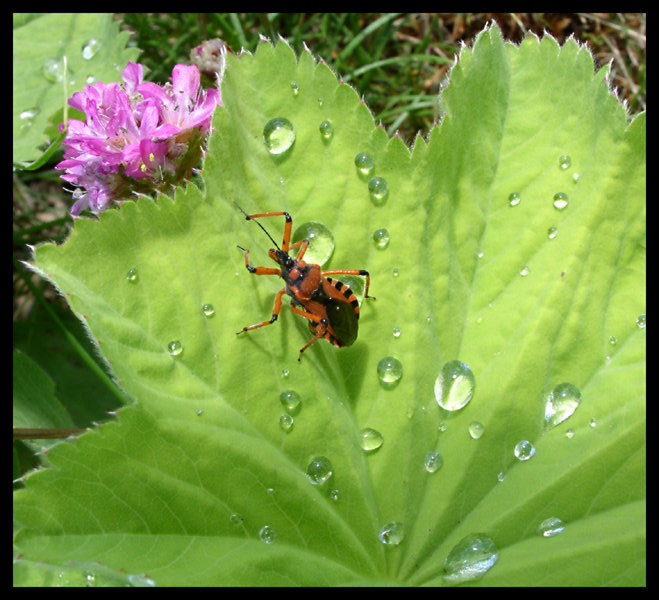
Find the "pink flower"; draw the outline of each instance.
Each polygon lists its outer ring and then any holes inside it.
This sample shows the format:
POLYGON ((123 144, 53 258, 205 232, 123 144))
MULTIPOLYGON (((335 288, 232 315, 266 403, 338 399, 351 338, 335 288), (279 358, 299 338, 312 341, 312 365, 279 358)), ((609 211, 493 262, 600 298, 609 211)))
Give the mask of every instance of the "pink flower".
POLYGON ((65 171, 63 179, 78 186, 73 195, 76 200, 70 211, 75 216, 88 207, 94 213, 102 212, 115 200, 131 197, 132 193, 167 189, 190 175, 191 169, 201 156, 203 142, 209 129, 213 111, 221 102, 219 90, 201 90, 199 72, 196 66, 175 65, 171 82, 162 86, 149 82, 143 82, 143 67, 137 63, 128 63, 122 74, 123 84, 97 82, 74 94, 69 101, 69 105, 86 114, 85 122, 70 118, 66 137, 64 159, 55 168, 65 171))

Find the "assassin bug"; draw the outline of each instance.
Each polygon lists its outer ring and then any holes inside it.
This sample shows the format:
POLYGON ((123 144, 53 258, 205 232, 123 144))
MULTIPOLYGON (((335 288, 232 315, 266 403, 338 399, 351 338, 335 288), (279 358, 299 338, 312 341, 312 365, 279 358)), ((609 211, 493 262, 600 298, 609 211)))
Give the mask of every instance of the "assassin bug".
POLYGON ((258 275, 277 275, 282 277, 287 285, 276 294, 272 316, 269 320, 242 328, 237 334, 274 323, 277 319, 282 305, 282 297, 286 292, 291 298, 291 311, 308 319, 310 329, 314 336, 299 352, 298 362, 306 349, 322 337, 337 347, 349 346, 354 343, 358 332, 359 304, 355 295, 347 285, 326 275, 357 275, 366 277, 365 298, 374 298, 368 295, 370 280, 369 272, 365 270, 337 270, 321 271, 320 265, 307 263, 302 259, 310 243, 306 239, 291 244, 292 218, 286 211, 261 213, 249 215, 235 202, 236 207, 245 215, 246 220, 254 220, 265 233, 275 246, 268 251, 270 258, 276 262, 280 268, 256 267, 249 264, 249 250, 238 246, 244 253, 246 267, 249 272, 258 275), (260 222, 256 218, 285 216, 284 232, 281 249, 260 222), (289 256, 289 250, 300 247, 296 258, 289 256))

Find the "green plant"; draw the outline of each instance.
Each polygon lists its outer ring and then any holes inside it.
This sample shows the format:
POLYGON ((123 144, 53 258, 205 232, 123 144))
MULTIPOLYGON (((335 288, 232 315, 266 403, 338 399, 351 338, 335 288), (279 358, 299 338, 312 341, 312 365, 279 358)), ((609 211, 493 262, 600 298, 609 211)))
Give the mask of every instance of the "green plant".
POLYGON ((179 188, 175 198, 139 199, 94 220, 78 220, 66 244, 37 247, 33 268, 53 281, 88 327, 125 391, 135 400, 112 422, 49 451, 51 467, 31 474, 15 498, 18 583, 62 573, 72 582, 98 577, 97 582, 172 585, 441 585, 446 555, 467 534, 485 532, 497 546, 500 558, 480 582, 485 585, 643 585, 645 580, 645 331, 636 321, 645 310, 645 113, 629 122, 583 46, 530 36, 518 47, 504 42, 497 27, 490 27, 462 52, 442 96, 443 120, 425 139, 418 135, 411 149, 379 128, 354 90, 306 51, 298 56, 283 42, 229 60, 200 188, 179 188), (307 324, 287 313, 272 327, 236 338, 235 331, 269 313, 276 284, 248 274, 236 243, 249 247, 254 261, 266 256, 267 239, 235 210, 232 199, 250 211, 288 209, 297 223, 320 220, 332 231, 335 245, 330 267, 368 267, 377 302, 362 307, 359 338, 353 347, 339 350, 319 341, 297 365, 297 351, 309 338, 307 324), (456 358, 469 364, 477 381, 472 401, 460 411, 449 414, 438 408, 432 388, 443 364, 456 358), (579 387, 584 400, 570 419, 549 431, 544 427, 543 406, 551 388, 565 380, 579 387), (287 117, 295 126, 295 144, 283 158, 270 156, 262 143, 263 126, 273 117, 287 117), (387 201, 374 203, 353 162, 358 152, 368 152, 388 186, 387 201), (290 432, 281 431, 281 392, 297 391, 303 403, 290 432), (396 385, 384 387, 377 378, 377 363, 388 354, 400 359, 404 373, 396 385), (311 459, 322 455, 331 461, 334 473, 326 485, 313 485, 304 473, 311 459), (540 522, 554 515, 566 523, 565 531, 549 540, 535 533, 540 522), (403 524, 403 540, 396 546, 383 545, 377 535, 390 521, 403 524), (379 430, 385 442, 371 454, 360 448, 360 429, 379 430), (535 444, 535 457, 520 463, 512 451, 523 438, 535 444), (433 474, 423 466, 428 451, 440 451, 444 465, 433 474), (376 248, 371 234, 384 226, 390 233, 388 248, 376 248), (485 426, 481 439, 471 439, 467 427, 476 420, 485 426), (323 139, 318 126, 327 119, 333 126, 332 140, 323 139), (552 205, 558 192, 568 195, 567 209, 552 205), (167 352, 172 341, 182 343, 181 354, 167 352), (209 302, 216 311, 208 318, 201 309, 209 302))

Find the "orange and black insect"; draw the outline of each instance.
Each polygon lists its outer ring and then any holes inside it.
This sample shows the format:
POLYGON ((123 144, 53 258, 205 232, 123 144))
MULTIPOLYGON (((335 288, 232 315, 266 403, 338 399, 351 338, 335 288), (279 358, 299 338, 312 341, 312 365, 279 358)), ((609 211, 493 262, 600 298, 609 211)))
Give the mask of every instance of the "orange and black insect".
POLYGON ((249 215, 234 202, 239 210, 244 214, 247 220, 254 220, 266 234, 275 246, 268 251, 270 258, 276 262, 280 268, 256 267, 249 264, 249 251, 239 245, 238 248, 244 252, 246 269, 251 273, 258 275, 277 275, 282 277, 287 285, 276 294, 272 315, 269 320, 242 328, 237 334, 274 323, 277 319, 282 305, 282 297, 286 292, 291 298, 291 310, 307 319, 310 329, 314 336, 300 351, 298 361, 306 349, 322 337, 337 347, 349 346, 357 339, 360 305, 353 291, 344 283, 326 275, 357 275, 366 277, 365 292, 364 298, 374 298, 368 295, 370 280, 369 272, 365 270, 337 270, 321 271, 320 265, 307 263, 302 259, 310 243, 306 239, 290 244, 292 221, 290 214, 286 212, 268 212, 249 215), (260 222, 255 220, 259 218, 285 216, 284 232, 281 249, 260 222), (289 256, 289 250, 300 247, 296 258, 289 256))

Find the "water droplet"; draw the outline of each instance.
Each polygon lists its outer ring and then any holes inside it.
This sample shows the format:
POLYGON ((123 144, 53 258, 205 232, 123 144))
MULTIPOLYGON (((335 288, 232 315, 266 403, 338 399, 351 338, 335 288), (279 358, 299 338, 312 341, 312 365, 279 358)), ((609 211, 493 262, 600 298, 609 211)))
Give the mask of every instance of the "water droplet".
POLYGON ((281 372, 281 377, 284 378, 288 378, 288 377, 290 373, 288 369, 284 368, 283 368, 281 372))
POLYGON ((98 40, 94 38, 90 38, 88 42, 83 46, 82 51, 82 58, 86 60, 90 60, 97 54, 103 44, 98 40))
POLYGON ((244 517, 241 515, 237 513, 232 513, 230 516, 230 522, 234 525, 240 525, 244 522, 244 517))
POLYGON ((516 206, 520 204, 521 200, 521 195, 517 192, 513 192, 508 196, 508 201, 510 206, 516 206))
POLYGON ((401 329, 398 327, 394 327, 392 331, 393 337, 395 338, 399 338, 401 334, 401 329))
POLYGON ((571 157, 568 155, 561 155, 559 158, 559 168, 562 170, 567 170, 571 165, 571 157))
POLYGON ((260 529, 259 533, 259 537, 261 541, 267 544, 272 544, 276 538, 276 534, 273 528, 269 525, 265 525, 260 529))
POLYGON ((542 521, 536 530, 538 535, 545 537, 552 537, 561 533, 565 529, 565 525, 563 521, 556 517, 551 517, 542 521))
POLYGON ((171 356, 177 356, 181 354, 183 350, 183 347, 181 342, 177 340, 169 342, 167 346, 168 351, 171 356))
POLYGON ((565 381, 555 386, 548 396, 545 404, 544 419, 546 428, 551 429, 564 421, 572 415, 579 405, 582 399, 581 391, 574 385, 565 381))
POLYGON ((535 453, 535 448, 531 442, 527 440, 522 440, 515 445, 514 449, 514 453, 515 457, 521 461, 525 461, 530 459, 535 453))
POLYGON ((443 463, 443 459, 441 455, 438 451, 431 451, 426 454, 424 460, 424 465, 426 470, 430 473, 434 473, 442 467, 443 463))
POLYGON ((215 310, 213 305, 209 303, 207 303, 202 306, 202 312, 205 316, 210 318, 211 317, 215 314, 215 310))
POLYGON ((373 156, 365 152, 361 152, 356 155, 354 159, 354 163, 357 169, 359 175, 364 179, 368 178, 372 175, 374 171, 375 163, 373 156))
POLYGON ((556 238, 558 234, 558 230, 557 227, 553 226, 548 229, 547 234, 548 239, 552 240, 556 238))
POLYGON ((576 173, 573 173, 572 177, 574 184, 577 184, 580 178, 580 174, 575 172, 576 173))
POLYGON ((387 385, 392 385, 398 382, 402 375, 403 369, 402 364, 396 357, 388 356, 379 361, 377 368, 377 374, 381 383, 387 385))
POLYGON ((64 61, 60 59, 60 60, 49 59, 43 64, 42 71, 46 79, 52 83, 61 83, 64 78, 64 61))
POLYGON ((292 238, 292 243, 306 239, 309 241, 309 246, 305 254, 304 259, 309 263, 319 264, 322 266, 328 262, 333 252, 335 245, 333 234, 323 223, 312 221, 300 225, 295 231, 292 238))
POLYGON ((390 240, 390 236, 388 231, 386 228, 382 228, 375 231, 372 236, 377 249, 385 249, 389 244, 390 240))
POLYGON ((500 483, 504 481, 505 479, 505 472, 502 471, 497 474, 497 479, 500 483))
POLYGON ((493 540, 483 533, 475 533, 465 537, 453 548, 447 557, 444 566, 444 581, 455 584, 479 579, 498 561, 498 552, 493 540))
POLYGON ((382 206, 386 201, 389 193, 387 181, 384 178, 377 176, 370 179, 368 183, 369 194, 373 203, 377 206, 382 206))
POLYGON ((616 345, 617 341, 617 338, 614 336, 610 336, 609 339, 609 343, 612 345, 616 345))
POLYGON ((138 278, 138 275, 137 268, 132 268, 126 273, 126 278, 128 282, 133 283, 137 282, 138 278))
POLYGON ((145 575, 133 574, 127 575, 127 581, 130 587, 155 587, 156 583, 154 580, 149 578, 145 575))
POLYGON ((399 269, 397 268, 393 268, 392 271, 392 276, 394 277, 398 277, 399 275, 399 269))
POLYGON ((329 492, 329 498, 334 501, 338 501, 339 497, 339 491, 338 489, 334 489, 329 492))
POLYGON ((299 94, 299 88, 298 84, 294 81, 291 81, 290 85, 292 92, 294 96, 298 96, 299 94))
POLYGON ((291 122, 284 118, 278 117, 267 122, 263 130, 263 141, 269 153, 273 155, 280 155, 287 151, 293 144, 295 140, 295 131, 291 122))
POLYGON ((197 409, 196 411, 196 415, 199 416, 203 415, 203 409, 197 409))
POLYGON ((398 546, 403 539, 404 535, 403 524, 394 521, 387 524, 382 527, 378 535, 379 541, 383 544, 391 546, 398 546))
POLYGON ((474 439, 478 439, 483 436, 484 431, 484 427, 482 423, 475 421, 469 425, 468 429, 470 436, 474 439))
POLYGON ((565 433, 565 435, 568 439, 572 439, 574 437, 575 433, 573 429, 572 428, 568 428, 565 433))
POLYGON ((294 415, 298 414, 302 406, 301 399, 298 393, 292 390, 286 390, 280 394, 280 401, 285 411, 290 415, 294 415))
POLYGON ((640 314, 636 320, 636 325, 640 328, 645 328, 646 326, 646 314, 640 314))
POLYGON ((594 417, 589 420, 589 425, 591 428, 595 428, 597 425, 597 419, 594 417))
POLYGON ((462 409, 471 399, 473 395, 475 386, 475 378, 471 369, 468 365, 458 360, 450 360, 442 368, 436 380, 434 388, 435 397, 440 407, 448 411, 456 411, 462 409))
POLYGON ((530 271, 528 265, 524 265, 520 271, 520 275, 524 277, 528 275, 530 271))
POLYGON ((324 101, 322 97, 319 97, 318 99, 318 103, 319 107, 322 107, 324 103, 324 101))
POLYGON ((382 446, 384 439, 380 432, 371 428, 366 428, 361 430, 360 435, 360 447, 366 452, 373 452, 382 446))
POLYGON ((553 200, 553 205, 555 209, 561 211, 565 209, 568 205, 568 195, 562 192, 559 192, 554 195, 553 200))
POLYGON ((279 419, 279 425, 282 430, 287 433, 291 431, 293 427, 294 423, 293 417, 289 414, 283 414, 279 419))
POLYGON ((94 76, 94 75, 91 74, 86 77, 85 82, 86 84, 91 85, 95 83, 96 79, 94 76))
POLYGON ((319 129, 322 138, 325 143, 331 141, 334 132, 332 123, 328 120, 320 122, 319 129))
POLYGON ((329 459, 323 456, 318 456, 311 459, 306 468, 306 475, 313 485, 319 485, 324 483, 333 475, 333 468, 329 459))
POLYGON ((34 119, 40 112, 39 108, 34 108, 23 111, 19 115, 19 119, 21 120, 21 124, 20 128, 22 132, 23 131, 28 129, 34 124, 34 119))

